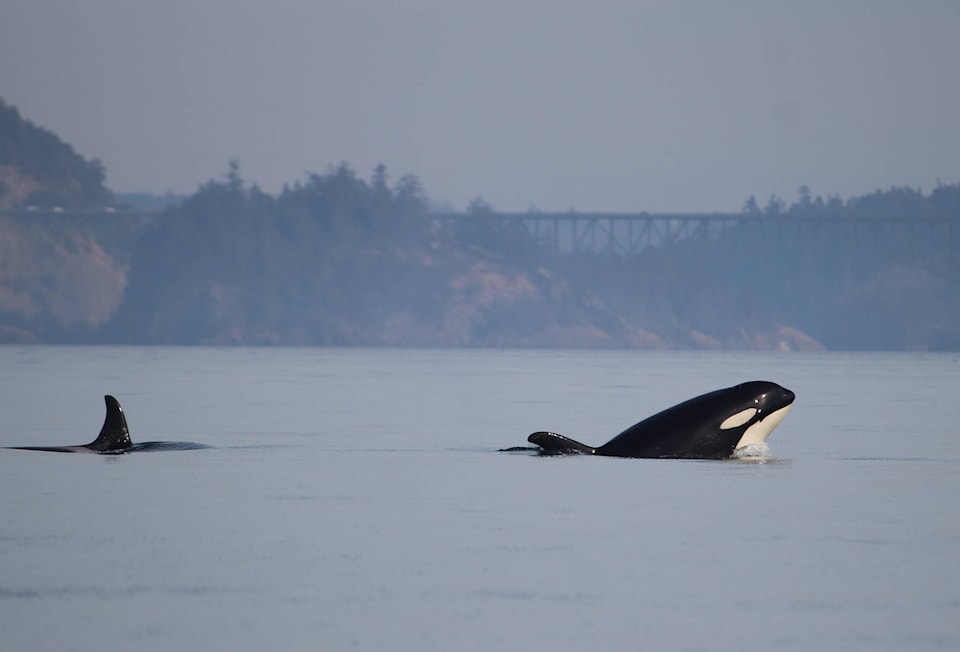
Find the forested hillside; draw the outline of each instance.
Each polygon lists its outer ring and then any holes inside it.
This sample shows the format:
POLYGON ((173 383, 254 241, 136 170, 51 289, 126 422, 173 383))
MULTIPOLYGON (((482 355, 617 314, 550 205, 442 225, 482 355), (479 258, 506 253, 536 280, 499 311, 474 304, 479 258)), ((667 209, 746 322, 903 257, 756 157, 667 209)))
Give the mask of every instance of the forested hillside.
POLYGON ((105 184, 105 169, 98 160, 86 160, 53 133, 22 118, 16 108, 9 105, 0 97, 0 209, 32 206, 41 207, 103 208, 113 199, 105 184))
MULTIPOLYGON (((709 240, 682 241, 627 257, 598 253, 561 254, 542 247, 520 221, 502 220, 480 199, 469 208, 475 218, 444 227, 430 220, 426 195, 414 177, 403 177, 392 189, 382 166, 366 181, 344 164, 323 175, 313 174, 274 197, 244 183, 236 166, 222 180, 210 182, 146 233, 135 251, 126 301, 102 332, 107 341, 252 344, 529 346, 785 349, 960 349, 960 287, 955 261, 941 257, 883 258, 825 237, 810 241, 745 240, 732 234, 709 240)), ((838 211, 859 211, 865 202, 881 211, 884 197, 899 205, 909 195, 914 215, 939 214, 958 196, 957 186, 939 186, 930 194, 896 188, 844 202, 838 211)), ((789 215, 818 204, 801 191, 799 203, 782 209, 789 215)))
MULTIPOLYGON (((237 164, 184 199, 155 198, 166 209, 153 215, 92 210, 112 202, 100 164, 86 161, 51 133, 24 122, 13 108, 0 103, 0 170, 6 179, 0 206, 0 342, 287 345, 619 347, 666 348, 960 350, 960 256, 922 253, 892 257, 848 249, 842 240, 766 240, 734 233, 666 243, 627 255, 593 252, 561 253, 542 246, 520 220, 504 220, 479 198, 470 207, 471 220, 432 220, 427 193, 414 175, 393 180, 381 165, 366 179, 347 164, 310 174, 273 196, 244 181, 237 164)), ((770 221, 790 217, 926 217, 960 219, 960 185, 938 184, 929 194, 913 188, 893 188, 850 199, 813 197, 804 186, 791 206, 773 195, 763 208, 752 198, 744 205, 744 215, 770 221)), ((139 205, 151 205, 152 197, 137 197, 139 205)))

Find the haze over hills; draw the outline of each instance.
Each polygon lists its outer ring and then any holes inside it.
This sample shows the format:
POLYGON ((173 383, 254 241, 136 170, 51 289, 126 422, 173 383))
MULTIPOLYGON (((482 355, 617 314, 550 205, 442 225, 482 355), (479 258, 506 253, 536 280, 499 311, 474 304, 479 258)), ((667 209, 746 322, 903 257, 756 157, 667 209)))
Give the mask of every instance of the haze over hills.
MULTIPOLYGON (((956 255, 884 258, 826 243, 751 240, 749 247, 728 237, 674 243, 623 256, 587 252, 560 255, 543 247, 521 223, 503 220, 479 198, 469 208, 475 220, 443 225, 431 219, 428 195, 414 175, 393 180, 381 165, 366 179, 346 164, 293 181, 275 196, 245 182, 238 166, 231 164, 223 178, 206 182, 189 198, 129 196, 139 210, 163 211, 147 220, 114 209, 124 201, 105 188, 103 165, 83 158, 51 132, 24 120, 14 108, 0 101, 0 341, 78 343, 605 347, 786 349, 960 349, 960 272, 956 255)), ((787 216, 960 218, 960 185, 938 185, 929 194, 904 186, 849 199, 815 197, 804 187, 793 205, 773 196, 762 205, 750 197, 743 212, 773 220, 787 216)))

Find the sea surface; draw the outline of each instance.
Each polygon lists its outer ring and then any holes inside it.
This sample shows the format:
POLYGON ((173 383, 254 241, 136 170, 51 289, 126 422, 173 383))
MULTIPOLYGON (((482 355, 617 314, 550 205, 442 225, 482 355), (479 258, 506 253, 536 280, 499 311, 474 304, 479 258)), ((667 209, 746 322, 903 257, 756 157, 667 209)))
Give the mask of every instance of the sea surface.
POLYGON ((210 448, 102 455, 0 450, 0 650, 394 650, 605 650, 958 650, 960 642, 960 358, 949 354, 788 353, 270 348, 0 347, 0 446, 84 444, 96 438, 104 416, 103 394, 114 394, 124 407, 134 441, 191 441, 210 448), (645 416, 698 394, 752 379, 773 380, 797 392, 796 404, 770 439, 767 459, 714 462, 541 456, 499 452, 543 428, 598 445, 645 416))

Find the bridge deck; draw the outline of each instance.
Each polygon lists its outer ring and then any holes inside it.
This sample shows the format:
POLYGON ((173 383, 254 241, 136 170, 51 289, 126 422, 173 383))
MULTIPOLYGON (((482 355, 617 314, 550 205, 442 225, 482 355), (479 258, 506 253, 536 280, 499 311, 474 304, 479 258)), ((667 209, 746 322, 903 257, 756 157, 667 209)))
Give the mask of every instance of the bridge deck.
MULTIPOLYGON (((630 257, 648 249, 684 243, 704 242, 721 238, 734 238, 743 243, 771 243, 801 246, 818 246, 824 243, 873 254, 896 257, 937 255, 960 260, 960 216, 948 218, 910 217, 805 217, 786 215, 775 216, 721 213, 705 214, 591 213, 568 212, 564 213, 491 213, 487 214, 435 213, 430 216, 436 225, 451 227, 482 224, 522 226, 538 245, 556 253, 599 253, 630 257)), ((0 216, 41 221, 79 221, 119 223, 129 220, 145 224, 162 215, 156 213, 117 211, 72 211, 52 209, 21 210, 0 210, 0 216)))
POLYGON ((480 215, 444 213, 432 215, 435 222, 450 225, 482 220, 494 222, 523 224, 534 239, 541 245, 559 253, 605 253, 626 256, 634 255, 648 248, 716 239, 721 237, 736 238, 743 242, 794 243, 800 246, 829 242, 833 244, 888 255, 901 254, 914 255, 937 254, 960 257, 960 218, 801 217, 782 215, 707 214, 699 215, 671 214, 569 213, 495 213, 480 215))

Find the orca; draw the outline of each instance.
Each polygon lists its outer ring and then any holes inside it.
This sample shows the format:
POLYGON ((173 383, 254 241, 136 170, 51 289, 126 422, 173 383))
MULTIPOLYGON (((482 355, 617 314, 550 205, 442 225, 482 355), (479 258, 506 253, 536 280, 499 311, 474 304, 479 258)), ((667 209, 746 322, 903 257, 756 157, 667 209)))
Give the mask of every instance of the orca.
POLYGON ((540 448, 533 450, 543 454, 585 454, 632 458, 725 459, 748 447, 762 444, 790 410, 795 399, 795 393, 770 381, 750 381, 731 387, 710 392, 688 400, 640 421, 601 446, 596 448, 556 433, 542 431, 531 434, 527 440, 540 448))
POLYGON ((126 419, 120 403, 113 396, 108 395, 104 396, 106 406, 106 414, 104 422, 99 434, 93 442, 85 445, 63 446, 26 446, 4 447, 11 450, 21 450, 75 453, 121 454, 134 451, 177 450, 187 450, 203 448, 207 446, 190 442, 146 442, 134 444, 131 439, 126 419))

